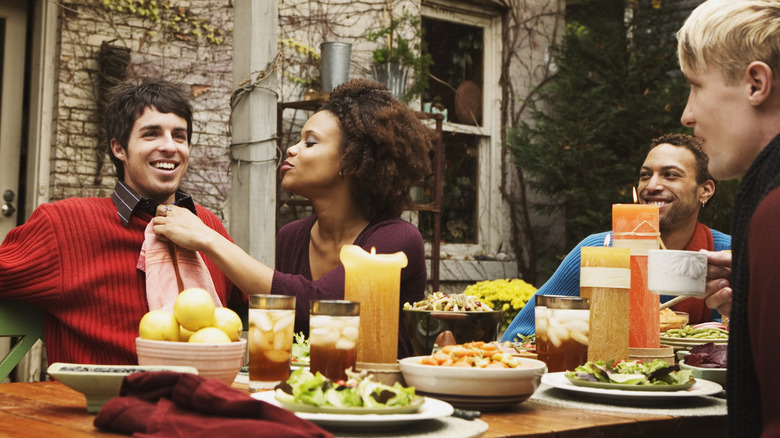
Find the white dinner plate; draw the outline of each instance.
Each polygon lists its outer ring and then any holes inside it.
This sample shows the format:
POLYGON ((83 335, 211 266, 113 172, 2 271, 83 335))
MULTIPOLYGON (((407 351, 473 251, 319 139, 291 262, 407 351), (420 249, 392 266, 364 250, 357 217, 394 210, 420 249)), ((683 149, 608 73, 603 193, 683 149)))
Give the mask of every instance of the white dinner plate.
MULTIPOLYGON (((359 415, 349 414, 334 414, 293 412, 299 417, 313 422, 321 426, 341 429, 368 430, 399 428, 418 421, 440 418, 452 415, 454 408, 449 404, 441 400, 425 397, 425 401, 417 412, 408 414, 390 414, 386 415, 376 414, 359 415)), ((280 403, 275 398, 275 391, 263 391, 250 394, 253 398, 264 401, 276 406, 281 407, 280 403)))
POLYGON ((722 387, 717 383, 701 379, 696 379, 696 383, 688 390, 674 391, 631 391, 577 386, 571 383, 565 376, 565 372, 543 374, 541 382, 552 387, 569 392, 579 397, 593 399, 601 402, 612 403, 648 404, 673 402, 693 397, 714 395, 722 391, 722 387))
POLYGON ((367 407, 353 407, 317 406, 304 403, 290 402, 286 402, 284 398, 275 397, 276 401, 284 408, 294 412, 341 414, 363 415, 376 414, 387 415, 411 413, 417 412, 425 402, 425 398, 421 396, 416 395, 410 404, 405 406, 393 406, 389 407, 385 406, 371 408, 367 407))
POLYGON ((728 344, 728 339, 713 339, 691 338, 670 337, 661 335, 660 338, 660 343, 664 345, 675 346, 683 346, 687 347, 699 345, 711 342, 717 345, 720 344, 728 344))

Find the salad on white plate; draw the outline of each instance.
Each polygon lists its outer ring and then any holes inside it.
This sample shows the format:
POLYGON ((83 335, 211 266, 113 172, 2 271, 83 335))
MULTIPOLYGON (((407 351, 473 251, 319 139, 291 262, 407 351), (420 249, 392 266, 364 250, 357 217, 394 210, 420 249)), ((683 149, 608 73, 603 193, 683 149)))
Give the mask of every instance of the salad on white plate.
POLYGON ((348 379, 334 382, 319 373, 311 373, 308 369, 301 368, 292 372, 288 380, 277 385, 275 392, 275 398, 282 406, 291 410, 311 412, 325 412, 332 411, 358 413, 403 413, 414 412, 424 403, 424 397, 416 396, 414 387, 405 387, 397 382, 391 386, 373 380, 373 377, 365 372, 357 373, 347 369, 348 379))

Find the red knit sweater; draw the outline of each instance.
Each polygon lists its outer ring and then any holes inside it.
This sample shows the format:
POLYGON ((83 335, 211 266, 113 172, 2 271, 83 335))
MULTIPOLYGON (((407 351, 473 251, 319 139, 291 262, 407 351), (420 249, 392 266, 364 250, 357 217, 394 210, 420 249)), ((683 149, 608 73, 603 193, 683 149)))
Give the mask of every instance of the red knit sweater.
MULTIPOLYGON (((49 363, 62 362, 100 364, 136 364, 135 340, 140 319, 148 310, 146 295, 145 274, 136 268, 145 228, 152 217, 145 213, 135 213, 125 228, 110 198, 72 198, 39 206, 27 222, 11 231, 0 248, 0 299, 18 300, 32 303, 46 310, 45 339, 49 363)), ((221 301, 225 305, 233 292, 241 294, 209 259, 204 257, 221 301)), ((197 215, 209 226, 227 237, 227 232, 217 217, 198 205, 197 215)))

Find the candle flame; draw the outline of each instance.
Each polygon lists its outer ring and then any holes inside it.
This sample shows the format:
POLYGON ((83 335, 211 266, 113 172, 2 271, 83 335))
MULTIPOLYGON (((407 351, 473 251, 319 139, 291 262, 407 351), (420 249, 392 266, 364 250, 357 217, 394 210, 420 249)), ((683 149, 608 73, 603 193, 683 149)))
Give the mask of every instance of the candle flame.
POLYGON ((637 193, 635 185, 632 189, 633 189, 633 200, 635 204, 638 203, 638 198, 637 193))
POLYGON ((611 236, 608 233, 605 237, 604 244, 605 247, 608 247, 609 245, 611 236))
POLYGON ((370 253, 371 255, 375 255, 376 253, 375 247, 372 247, 370 253))

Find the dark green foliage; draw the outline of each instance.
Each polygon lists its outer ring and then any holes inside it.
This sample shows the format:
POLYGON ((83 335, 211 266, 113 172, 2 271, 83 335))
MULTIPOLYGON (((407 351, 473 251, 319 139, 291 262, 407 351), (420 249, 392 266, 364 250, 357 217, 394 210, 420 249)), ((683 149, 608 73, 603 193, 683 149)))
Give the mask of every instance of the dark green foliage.
POLYGON ((699 217, 700 221, 712 228, 730 235, 731 218, 734 201, 739 184, 741 180, 729 180, 720 182, 716 195, 708 207, 702 210, 699 217))
MULTIPOLYGON (((685 19, 672 0, 636 3, 619 0, 592 0, 583 2, 568 16, 565 37, 552 54, 557 71, 527 102, 530 121, 508 131, 506 144, 518 169, 531 187, 551 200, 551 204, 529 206, 545 213, 564 212, 566 230, 564 246, 560 249, 537 244, 537 263, 544 278, 547 269, 557 267, 558 259, 589 234, 611 229, 611 204, 632 202, 632 187, 637 184, 639 171, 651 139, 669 132, 691 132, 679 123, 687 99, 688 86, 677 65, 675 33, 685 19)), ((545 242, 546 229, 535 232, 536 242, 545 242)))

